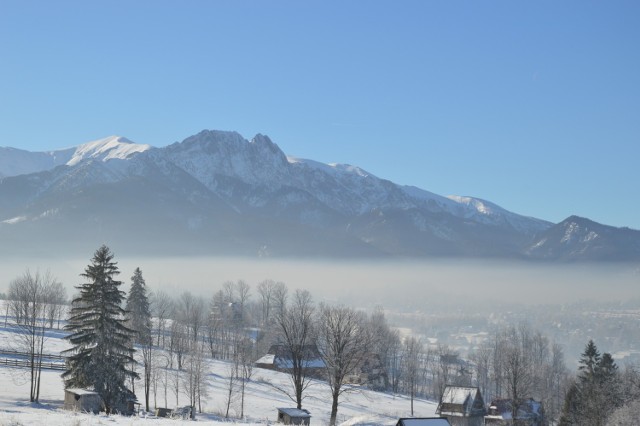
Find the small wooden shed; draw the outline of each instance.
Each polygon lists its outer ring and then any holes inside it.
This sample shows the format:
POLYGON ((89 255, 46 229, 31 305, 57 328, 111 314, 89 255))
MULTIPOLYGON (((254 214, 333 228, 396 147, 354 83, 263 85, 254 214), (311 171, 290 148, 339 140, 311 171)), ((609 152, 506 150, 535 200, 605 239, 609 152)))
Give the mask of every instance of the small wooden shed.
POLYGON ((172 409, 164 408, 156 408, 155 412, 155 416, 158 417, 163 418, 172 416, 171 415, 173 410, 172 409))
POLYGON ((98 393, 90 390, 78 388, 69 388, 65 390, 64 409, 74 411, 100 413, 104 406, 102 399, 98 393))
POLYGON ((400 418, 395 426, 450 426, 449 421, 445 418, 436 418, 433 417, 429 418, 400 418))
POLYGON ((290 408, 277 408, 278 412, 278 417, 277 422, 282 423, 286 425, 310 425, 310 420, 311 416, 309 411, 304 409, 290 408))

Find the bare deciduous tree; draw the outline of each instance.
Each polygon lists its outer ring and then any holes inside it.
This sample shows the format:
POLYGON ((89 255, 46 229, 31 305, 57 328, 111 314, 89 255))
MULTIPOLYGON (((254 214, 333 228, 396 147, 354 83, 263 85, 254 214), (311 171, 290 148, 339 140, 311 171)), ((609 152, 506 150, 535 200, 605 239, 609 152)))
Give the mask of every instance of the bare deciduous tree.
POLYGON ((59 301, 52 294, 59 285, 49 272, 42 274, 37 271, 34 275, 28 270, 19 277, 15 279, 10 283, 8 295, 10 312, 15 317, 19 332, 17 333, 19 348, 28 354, 30 381, 30 401, 35 402, 39 400, 41 370, 42 370, 42 359, 45 336, 45 331, 47 322, 46 317, 50 303, 59 301))
POLYGON ((377 305, 370 317, 369 322, 371 330, 372 344, 371 352, 379 357, 381 363, 387 373, 386 380, 384 387, 386 389, 390 385, 393 391, 397 393, 400 380, 402 343, 398 329, 392 329, 386 318, 383 308, 377 305))
POLYGON ((344 393, 346 381, 349 375, 358 372, 370 350, 372 340, 366 323, 366 318, 363 313, 344 306, 332 307, 321 304, 317 325, 317 334, 318 348, 327 369, 327 379, 332 398, 332 405, 329 425, 334 426, 336 422, 340 395, 344 393))
POLYGON ((409 391, 411 406, 411 416, 414 417, 414 400, 420 374, 420 369, 421 365, 420 361, 423 350, 423 343, 417 338, 412 336, 404 339, 403 364, 403 370, 405 374, 405 382, 409 391))
POLYGON ((285 283, 281 282, 277 282, 274 286, 273 293, 273 308, 277 316, 286 306, 288 298, 288 288, 285 283))
POLYGON ((470 357, 475 366, 475 374, 478 386, 482 395, 486 398, 490 398, 490 376, 492 352, 491 342, 485 341, 479 345, 477 349, 472 353, 470 357))
POLYGON ((286 393, 296 404, 298 409, 302 409, 302 401, 304 397, 304 392, 310 383, 309 373, 314 351, 309 349, 313 339, 313 321, 314 307, 311 295, 307 290, 296 290, 291 306, 286 306, 276 314, 276 321, 279 327, 279 339, 284 347, 291 363, 290 376, 294 391, 293 395, 286 393))
POLYGON ((174 303, 172 297, 162 290, 153 292, 150 299, 153 313, 156 319, 157 346, 165 348, 165 341, 167 321, 174 315, 174 303))
POLYGON ((202 413, 202 397, 206 397, 206 363, 204 353, 204 349, 201 343, 190 341, 189 349, 185 357, 185 370, 182 379, 183 392, 187 395, 189 401, 189 405, 195 408, 197 402, 198 411, 202 413))
POLYGON ((259 296, 260 294, 261 312, 261 323, 263 327, 269 324, 270 317, 271 313, 271 309, 274 302, 273 300, 274 296, 274 290, 276 283, 272 280, 264 280, 258 284, 257 289, 259 296))
POLYGON ((244 418, 245 396, 246 383, 250 380, 253 373, 253 364, 254 360, 252 355, 253 351, 253 343, 249 338, 244 338, 239 341, 237 345, 239 372, 241 400, 240 403, 240 418, 244 418))
POLYGON ((51 285, 49 300, 47 300, 46 317, 49 324, 49 328, 53 328, 56 321, 57 323, 57 328, 60 329, 60 322, 66 310, 67 304, 67 295, 66 290, 60 282, 54 281, 51 285))

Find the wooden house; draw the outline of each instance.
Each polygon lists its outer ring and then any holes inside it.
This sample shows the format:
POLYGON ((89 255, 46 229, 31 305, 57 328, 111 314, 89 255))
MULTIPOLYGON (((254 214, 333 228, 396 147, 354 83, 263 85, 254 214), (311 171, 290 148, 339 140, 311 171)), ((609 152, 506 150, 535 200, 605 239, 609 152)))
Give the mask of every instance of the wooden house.
POLYGON ((371 389, 381 391, 387 389, 389 381, 383 362, 377 354, 370 354, 365 357, 357 370, 352 374, 345 378, 346 383, 363 385, 371 389))
POLYGON ((445 418, 400 418, 395 426, 450 426, 449 421, 445 418))
MULTIPOLYGON (((547 424, 542 403, 529 398, 521 403, 517 411, 515 419, 518 425, 527 426, 546 426, 547 424)), ((513 424, 513 408, 511 399, 495 399, 490 404, 487 415, 485 417, 485 424, 499 426, 513 424)))
MULTIPOLYGON (((267 354, 262 357, 255 362, 255 367, 269 369, 284 372, 290 372, 293 367, 293 363, 291 358, 291 354, 285 345, 272 345, 267 354)), ((326 366, 320 355, 319 351, 315 345, 306 345, 304 348, 304 367, 309 377, 320 378, 325 378, 326 366)))
POLYGON ((484 426, 484 417, 486 413, 485 404, 480 391, 478 387, 455 386, 447 385, 445 388, 436 411, 436 413, 442 417, 446 417, 452 426, 484 426))
POLYGON ((277 408, 278 414, 277 422, 287 425, 310 425, 310 420, 311 416, 310 412, 304 409, 290 408, 277 408))
POLYGON ((69 388, 65 390, 64 409, 73 411, 99 413, 99 412, 104 410, 104 405, 102 399, 98 393, 90 390, 77 388, 69 388))

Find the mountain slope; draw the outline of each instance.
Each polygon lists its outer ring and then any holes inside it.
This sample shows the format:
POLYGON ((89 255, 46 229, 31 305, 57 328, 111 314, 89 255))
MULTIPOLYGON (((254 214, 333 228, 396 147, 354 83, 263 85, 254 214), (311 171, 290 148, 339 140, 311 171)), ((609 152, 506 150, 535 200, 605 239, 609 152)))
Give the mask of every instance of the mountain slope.
POLYGON ((115 136, 105 138, 83 144, 76 147, 46 152, 33 152, 12 148, 0 147, 0 178, 41 172, 50 170, 61 165, 75 165, 87 159, 92 159, 102 161, 108 161, 112 159, 127 159, 152 148, 148 145, 136 144, 122 137, 115 136))
MULTIPOLYGON (((250 142, 235 132, 206 130, 164 148, 154 148, 114 136, 60 151, 24 154, 28 159, 12 168, 0 168, 5 177, 0 180, 0 238, 17 242, 26 252, 30 246, 19 242, 34 241, 42 247, 60 244, 76 247, 113 241, 136 250, 158 253, 214 253, 256 256, 467 256, 550 259, 599 258, 615 259, 623 255, 638 237, 629 233, 630 244, 619 250, 576 249, 569 255, 542 242, 540 235, 547 235, 547 241, 553 240, 552 223, 512 213, 488 201, 470 197, 445 197, 414 187, 404 186, 379 178, 356 166, 319 163, 311 160, 288 157, 265 135, 256 135, 250 142), (44 170, 26 174, 17 173, 34 167, 44 170)), ((0 165, 7 163, 6 159, 0 150, 0 165)))
POLYGON ((572 216, 540 234, 534 243, 527 248, 526 253, 531 257, 536 259, 574 261, 579 260, 612 260, 625 261, 638 260, 640 256, 640 231, 632 230, 628 228, 617 228, 597 223, 585 218, 572 216))

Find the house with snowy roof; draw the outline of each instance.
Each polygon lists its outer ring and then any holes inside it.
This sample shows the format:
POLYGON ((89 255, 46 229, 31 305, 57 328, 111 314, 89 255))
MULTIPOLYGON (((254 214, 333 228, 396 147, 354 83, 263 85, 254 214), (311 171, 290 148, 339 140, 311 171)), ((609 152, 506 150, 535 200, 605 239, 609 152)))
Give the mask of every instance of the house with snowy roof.
MULTIPOLYGON (((274 370, 284 372, 290 372, 294 366, 290 352, 286 345, 277 344, 270 347, 267 354, 263 356, 255 362, 255 367, 274 370)), ((319 351, 315 345, 306 345, 303 350, 304 352, 304 367, 309 377, 323 378, 325 376, 326 366, 320 355, 319 351)))
MULTIPOLYGON (((522 402, 518 408, 515 418, 517 424, 524 426, 543 426, 547 424, 542 403, 531 398, 522 402)), ((511 399, 494 399, 490 404, 487 415, 485 417, 485 424, 499 426, 513 424, 513 405, 511 399)))
POLYGON ((370 389, 381 391, 385 389, 389 386, 389 381, 386 369, 379 355, 371 353, 364 357, 361 363, 354 373, 345 378, 346 383, 357 384, 366 386, 370 389))
POLYGON ((73 411, 98 413, 104 409, 104 404, 102 399, 98 393, 91 390, 79 388, 65 388, 64 409, 73 411))
POLYGON ((278 414, 278 418, 277 422, 282 423, 286 425, 310 425, 311 414, 308 410, 304 409, 290 408, 277 408, 278 414))
POLYGON ((445 418, 400 418, 395 426, 450 426, 449 421, 445 418))
POLYGON ((484 417, 486 413, 485 404, 480 391, 478 387, 457 386, 447 385, 444 390, 436 411, 437 414, 448 419, 449 423, 453 426, 480 426, 484 425, 484 417))

